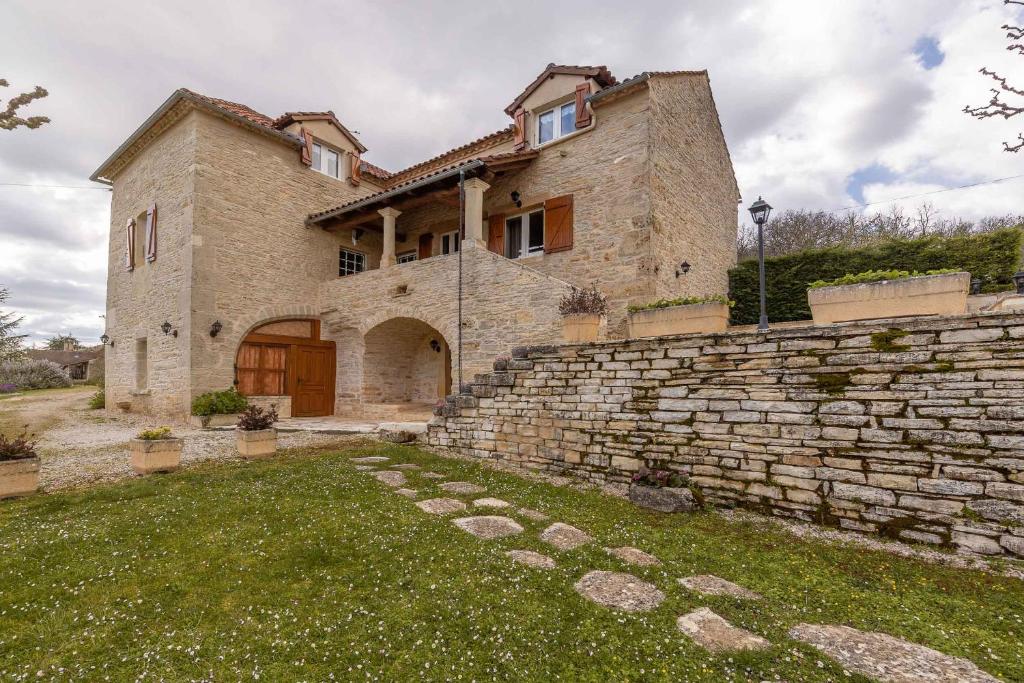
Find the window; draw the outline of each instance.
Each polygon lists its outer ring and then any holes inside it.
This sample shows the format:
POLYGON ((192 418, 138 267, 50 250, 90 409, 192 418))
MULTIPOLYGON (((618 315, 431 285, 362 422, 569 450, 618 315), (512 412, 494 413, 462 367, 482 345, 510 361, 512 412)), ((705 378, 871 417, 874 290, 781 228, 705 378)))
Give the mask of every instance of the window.
POLYGON ((506 219, 505 230, 505 257, 512 259, 543 252, 544 248, 544 209, 539 209, 512 217, 506 219))
POLYGON ((453 254, 458 252, 460 247, 459 231, 453 231, 441 235, 441 254, 453 254))
POLYGON ((575 102, 571 102, 538 114, 538 126, 537 141, 539 145, 571 133, 575 130, 575 102))
POLYGON ((147 389, 149 384, 148 369, 148 340, 144 338, 136 340, 135 357, 135 371, 136 369, 135 387, 137 391, 143 391, 147 389))
POLYGON ((397 263, 399 264, 411 262, 417 260, 417 253, 414 251, 407 251, 409 252, 404 252, 397 255, 397 263))
POLYGON ((366 269, 366 258, 364 253, 352 251, 343 248, 340 249, 339 264, 339 276, 345 276, 365 271, 366 269))
POLYGON ((312 161, 311 168, 326 175, 336 178, 340 178, 340 153, 337 151, 317 143, 312 144, 312 161))

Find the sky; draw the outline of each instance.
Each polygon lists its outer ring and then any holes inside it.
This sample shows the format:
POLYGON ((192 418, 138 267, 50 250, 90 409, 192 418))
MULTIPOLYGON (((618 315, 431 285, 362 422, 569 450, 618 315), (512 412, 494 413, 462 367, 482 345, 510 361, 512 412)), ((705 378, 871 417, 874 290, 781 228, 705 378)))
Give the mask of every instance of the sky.
POLYGON ((1024 60, 1007 52, 1002 24, 1024 18, 998 0, 812 0, 620 2, 464 2, 347 2, 192 2, 5 0, 0 25, 0 73, 12 86, 0 91, 2 101, 41 84, 51 95, 21 110, 22 115, 47 115, 53 122, 36 130, 0 131, 0 286, 10 289, 7 307, 18 311, 32 343, 67 332, 93 344, 103 331, 110 195, 105 189, 83 189, 99 164, 178 87, 246 104, 273 117, 285 111, 332 109, 369 149, 365 159, 393 171, 510 124, 502 109, 549 63, 607 65, 620 80, 645 70, 707 69, 744 200, 741 210, 761 194, 777 209, 838 209, 871 202, 864 212, 931 202, 942 216, 976 217, 1021 212, 1024 177, 957 191, 938 190, 1024 174, 1024 153, 1003 153, 1001 140, 1014 140, 1024 121, 974 120, 961 109, 988 101, 990 84, 977 70, 984 64, 1024 81, 1024 60))

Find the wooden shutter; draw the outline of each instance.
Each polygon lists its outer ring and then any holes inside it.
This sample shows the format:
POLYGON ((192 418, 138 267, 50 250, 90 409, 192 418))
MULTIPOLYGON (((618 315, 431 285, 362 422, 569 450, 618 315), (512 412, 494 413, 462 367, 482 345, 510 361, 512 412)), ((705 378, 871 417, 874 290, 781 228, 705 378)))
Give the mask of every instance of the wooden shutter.
POLYGON ((526 144, 526 135, 525 112, 524 108, 519 108, 514 115, 514 149, 518 151, 524 148, 526 144))
POLYGON ((155 262, 157 254, 157 207, 154 203, 147 211, 146 226, 145 258, 147 262, 155 262))
POLYGON ((312 166, 312 151, 313 139, 311 133, 301 128, 301 134, 304 141, 304 146, 301 151, 301 160, 304 165, 308 166, 312 166))
POLYGON ((586 98, 590 93, 590 89, 589 80, 577 85, 575 91, 575 128, 578 129, 588 126, 591 122, 591 114, 587 107, 586 98))
POLYGON ((504 244, 505 214, 491 214, 488 220, 488 232, 487 247, 489 251, 496 253, 500 255, 504 255, 504 244))
POLYGON ((430 232, 420 234, 418 245, 418 259, 426 259, 432 256, 433 241, 434 235, 430 232))
POLYGON ((359 185, 361 181, 361 159, 359 153, 353 153, 351 156, 351 166, 349 178, 350 183, 354 185, 359 185))
POLYGON ((134 271, 135 231, 135 218, 128 218, 126 225, 126 242, 125 261, 126 271, 134 271))
POLYGON ((544 204, 545 217, 544 236, 544 253, 552 253, 567 250, 573 248, 573 195, 565 195, 547 200, 544 204))

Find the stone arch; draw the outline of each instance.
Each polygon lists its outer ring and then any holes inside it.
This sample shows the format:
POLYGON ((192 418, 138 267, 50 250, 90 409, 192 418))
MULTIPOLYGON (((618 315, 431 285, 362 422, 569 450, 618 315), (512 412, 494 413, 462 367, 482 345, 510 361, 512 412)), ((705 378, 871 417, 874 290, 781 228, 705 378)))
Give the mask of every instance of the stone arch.
POLYGON ((375 318, 368 321, 363 337, 362 377, 361 394, 363 404, 392 404, 397 403, 432 404, 450 393, 452 380, 452 352, 448 337, 440 330, 417 317, 392 316, 377 323, 375 318))
POLYGON ((310 305, 287 305, 285 306, 267 306, 253 313, 243 317, 236 323, 230 324, 230 336, 238 336, 235 343, 236 347, 249 333, 258 327, 276 321, 297 318, 314 319, 321 320, 322 317, 315 307, 310 305))

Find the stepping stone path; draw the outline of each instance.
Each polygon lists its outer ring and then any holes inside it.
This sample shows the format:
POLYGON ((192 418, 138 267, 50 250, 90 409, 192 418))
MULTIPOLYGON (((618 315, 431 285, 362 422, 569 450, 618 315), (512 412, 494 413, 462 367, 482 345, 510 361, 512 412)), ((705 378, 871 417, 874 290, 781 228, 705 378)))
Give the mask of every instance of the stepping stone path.
POLYGON ((418 492, 416 490, 405 488, 399 488, 394 492, 405 497, 412 499, 416 497, 418 492))
POLYGON ((510 518, 502 516, 477 516, 454 519, 453 523, 461 529, 479 538, 490 540, 504 537, 520 533, 524 530, 522 526, 510 518))
POLYGON ((505 508, 510 506, 509 502, 495 498, 481 498, 473 501, 473 507, 480 507, 505 508))
POLYGON ((435 498, 417 502, 416 504, 420 509, 429 514, 440 515, 464 511, 467 506, 461 501, 449 498, 435 498))
POLYGON ((541 512, 527 508, 518 508, 517 512, 528 519, 535 521, 545 521, 549 519, 549 516, 541 512))
POLYGON ((632 612, 647 611, 655 609, 664 600, 665 595, 652 584, 627 573, 600 571, 591 571, 581 578, 574 586, 577 592, 597 604, 632 612))
POLYGON ((421 469, 419 465, 408 463, 403 464, 391 465, 391 469, 413 470, 417 470, 421 469))
POLYGON ((999 680, 982 671, 968 660, 950 656, 929 648, 881 633, 860 631, 846 626, 832 625, 798 624, 789 633, 790 637, 811 645, 849 670, 884 683, 993 683, 999 680))
POLYGON ((641 550, 633 547, 621 547, 619 548, 604 548, 608 553, 628 563, 640 566, 649 566, 660 565, 661 561, 656 557, 641 550))
POLYGON ((487 491, 484 487, 468 482, 460 482, 447 482, 439 485, 439 488, 448 492, 459 494, 478 494, 487 491))
POLYGON ((555 561, 551 558, 547 556, 533 551, 525 550, 511 550, 504 553, 515 562, 521 564, 535 568, 544 569, 554 569, 556 565, 555 561))
POLYGON ((700 608, 678 618, 677 627, 700 646, 713 653, 743 650, 757 650, 766 649, 771 646, 767 640, 744 629, 734 626, 717 614, 707 608, 700 608))
POLYGON ((420 474, 423 478, 432 479, 444 479, 445 475, 433 472, 424 472, 420 474))
POLYGON ((372 471, 376 469, 374 466, 370 465, 357 465, 356 464, 355 469, 359 471, 372 471))
POLYGON ((559 522, 556 522, 543 531, 540 536, 541 540, 561 550, 571 550, 588 543, 592 542, 593 538, 584 532, 570 525, 559 522))
POLYGON ((389 461, 391 459, 389 457, 381 456, 365 456, 367 457, 350 458, 351 462, 362 464, 376 463, 380 463, 389 461))
POLYGON ((396 487, 400 487, 406 485, 406 478, 402 472, 390 471, 376 471, 371 473, 371 476, 375 477, 377 480, 389 486, 396 487))
POLYGON ((722 596, 722 595, 744 599, 757 600, 761 599, 760 595, 734 583, 713 575, 698 575, 678 579, 680 584, 692 591, 707 595, 722 596))

